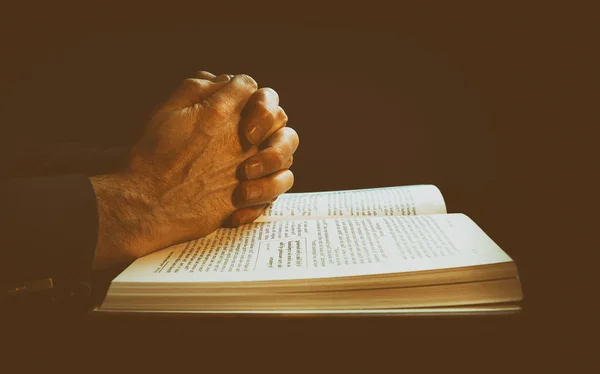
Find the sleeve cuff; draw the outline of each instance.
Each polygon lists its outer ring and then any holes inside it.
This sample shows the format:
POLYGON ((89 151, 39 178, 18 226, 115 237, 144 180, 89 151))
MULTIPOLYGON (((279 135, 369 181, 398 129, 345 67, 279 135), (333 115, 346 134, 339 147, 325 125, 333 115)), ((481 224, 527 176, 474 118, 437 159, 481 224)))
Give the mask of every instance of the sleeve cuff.
POLYGON ((3 208, 0 216, 4 232, 0 241, 0 254, 3 279, 6 283, 18 283, 48 277, 53 279, 57 287, 75 283, 88 282, 98 235, 98 217, 95 193, 89 179, 83 174, 15 179, 0 181, 0 201, 3 208))

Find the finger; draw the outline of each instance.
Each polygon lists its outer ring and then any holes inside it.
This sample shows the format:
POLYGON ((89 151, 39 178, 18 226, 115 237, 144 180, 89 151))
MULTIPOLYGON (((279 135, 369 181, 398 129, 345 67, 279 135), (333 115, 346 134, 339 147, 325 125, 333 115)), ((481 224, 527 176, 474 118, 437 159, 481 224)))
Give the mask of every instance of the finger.
POLYGON ((202 71, 200 71, 196 73, 195 77, 199 79, 209 80, 213 82, 226 82, 233 78, 233 75, 222 74, 218 76, 216 76, 213 74, 208 72, 202 71))
POLYGON ((211 80, 213 82, 227 82, 231 80, 232 76, 230 76, 226 74, 223 74, 216 77, 211 80))
POLYGON ((284 169, 288 169, 292 166, 293 162, 293 156, 290 156, 290 157, 286 163, 285 164, 283 168, 284 169))
POLYGON ((254 93, 248 102, 242 114, 242 119, 240 122, 240 130, 244 136, 251 145, 257 145, 273 133, 286 125, 288 119, 286 114, 283 109, 279 106, 279 97, 276 91, 270 88, 261 88, 254 93))
POLYGON ((250 223, 254 221, 262 215, 268 204, 262 204, 260 205, 243 208, 237 210, 225 221, 224 225, 228 227, 238 227, 242 225, 250 223))
POLYGON ((263 204, 268 202, 289 190, 293 185, 294 181, 294 177, 292 172, 288 170, 282 170, 268 176, 255 180, 241 182, 237 187, 233 195, 233 203, 237 208, 241 208, 263 204))
POLYGON ((273 134, 268 140, 268 146, 260 151, 256 154, 241 163, 239 170, 239 177, 243 180, 250 180, 257 179, 283 169, 287 169, 291 164, 293 156, 299 145, 299 138, 295 130, 285 126, 273 134))
POLYGON ((213 80, 216 76, 213 74, 209 72, 205 71, 199 71, 195 74, 195 78, 209 80, 213 80))
POLYGON ((218 90, 208 99, 208 103, 213 110, 214 114, 223 117, 228 118, 232 116, 239 116, 252 95, 257 89, 257 84, 255 80, 249 76, 244 74, 234 76, 222 89, 218 90))
POLYGON ((223 226, 228 227, 237 227, 254 221, 264 213, 264 210, 277 200, 278 197, 275 197, 266 204, 262 204, 239 209, 230 215, 223 224, 223 226))
POLYGON ((167 100, 168 104, 181 108, 188 107, 201 102, 211 97, 215 93, 228 84, 230 80, 215 82, 202 79, 192 78, 188 78, 183 81, 172 96, 167 100))

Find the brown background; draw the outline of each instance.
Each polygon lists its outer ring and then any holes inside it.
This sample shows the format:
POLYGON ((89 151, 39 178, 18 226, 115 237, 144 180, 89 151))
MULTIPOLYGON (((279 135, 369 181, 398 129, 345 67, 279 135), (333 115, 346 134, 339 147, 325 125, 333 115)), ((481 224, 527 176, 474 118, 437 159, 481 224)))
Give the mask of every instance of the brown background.
MULTIPOLYGON (((518 262, 524 284, 526 313, 513 322, 493 320, 469 323, 399 322, 392 336, 383 322, 374 322, 376 334, 369 336, 365 323, 356 331, 379 343, 404 331, 413 339, 427 330, 420 343, 435 341, 436 331, 445 331, 443 341, 485 339, 523 348, 539 347, 539 354, 527 356, 532 363, 544 357, 546 351, 585 352, 584 334, 593 324, 581 295, 593 278, 584 268, 599 248, 582 235, 593 225, 590 181, 597 172, 593 159, 597 133, 587 112, 592 104, 594 40, 590 10, 573 4, 565 9, 548 5, 483 6, 475 4, 430 4, 419 9, 368 2, 358 5, 303 2, 293 7, 280 2, 259 7, 256 3, 209 5, 203 2, 92 6, 73 2, 67 5, 35 4, 12 5, 2 14, 0 92, 3 131, 20 131, 47 139, 84 141, 111 146, 132 143, 150 110, 183 79, 199 69, 219 73, 248 73, 262 85, 277 89, 290 123, 302 140, 292 169, 296 177, 295 192, 433 183, 442 189, 450 212, 467 213, 518 262)), ((350 324, 327 330, 333 346, 340 346, 335 337, 354 326, 350 324)), ((295 332, 317 330, 313 324, 291 325, 295 332)), ((265 324, 264 329, 273 333, 281 326, 265 324)))

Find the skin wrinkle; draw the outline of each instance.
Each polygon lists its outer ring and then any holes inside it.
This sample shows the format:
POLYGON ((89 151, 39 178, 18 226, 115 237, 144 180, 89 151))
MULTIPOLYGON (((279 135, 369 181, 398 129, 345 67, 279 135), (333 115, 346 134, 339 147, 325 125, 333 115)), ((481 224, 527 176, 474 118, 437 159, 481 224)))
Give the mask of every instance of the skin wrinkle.
MULTIPOLYGON (((269 138, 267 146, 263 149, 258 157, 251 157, 244 162, 243 170, 246 174, 246 166, 251 165, 257 162, 262 162, 263 166, 263 172, 270 173, 282 169, 286 169, 291 166, 292 160, 290 155, 294 153, 298 147, 299 143, 297 134, 292 128, 284 127, 269 138)), ((247 179, 253 178, 258 176, 249 175, 245 174, 247 179)))
POLYGON ((122 264, 154 251, 180 242, 205 236, 230 221, 236 225, 247 223, 257 218, 268 204, 293 185, 293 174, 283 167, 290 162, 298 142, 296 133, 285 128, 287 117, 278 104, 278 95, 264 89, 258 90, 255 80, 246 76, 235 76, 229 82, 217 83, 196 78, 185 80, 175 92, 149 119, 142 137, 131 149, 125 167, 118 173, 93 177, 91 181, 97 196, 100 225, 97 249, 94 260, 94 268, 104 268, 122 264), (250 125, 258 122, 274 139, 263 137, 260 144, 249 147, 245 144, 250 125), (250 180, 239 173, 242 165, 249 160, 265 162, 265 172, 250 180), (248 186, 258 186, 262 192, 258 199, 246 202, 245 196, 248 186), (278 158, 268 155, 277 152, 278 158), (249 114, 242 116, 242 110, 249 114))

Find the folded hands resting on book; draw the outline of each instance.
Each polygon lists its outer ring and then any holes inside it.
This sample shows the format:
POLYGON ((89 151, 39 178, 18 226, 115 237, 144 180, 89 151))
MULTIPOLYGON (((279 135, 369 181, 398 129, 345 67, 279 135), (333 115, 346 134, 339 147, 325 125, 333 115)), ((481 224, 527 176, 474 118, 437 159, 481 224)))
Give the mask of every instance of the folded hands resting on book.
POLYGON ((218 77, 206 72, 199 72, 196 77, 184 80, 177 89, 153 114, 145 127, 145 131, 129 152, 122 168, 116 173, 93 176, 91 180, 98 200, 99 224, 99 236, 93 264, 96 269, 118 266, 166 246, 207 235, 223 225, 238 226, 256 219, 270 202, 291 188, 294 179, 289 167, 298 144, 298 136, 294 130, 286 126, 287 116, 280 106, 277 93, 269 88, 259 88, 254 79, 245 75, 222 75, 218 77))

